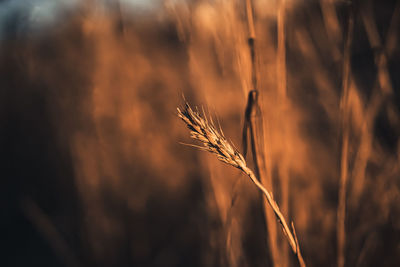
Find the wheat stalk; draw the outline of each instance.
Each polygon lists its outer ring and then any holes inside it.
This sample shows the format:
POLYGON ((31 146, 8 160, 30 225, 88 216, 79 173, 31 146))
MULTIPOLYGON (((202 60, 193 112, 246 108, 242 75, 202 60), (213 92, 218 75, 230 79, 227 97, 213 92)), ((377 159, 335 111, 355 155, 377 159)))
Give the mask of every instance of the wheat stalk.
POLYGON ((219 160, 243 171, 251 180, 263 193, 277 218, 288 241, 293 251, 297 256, 300 266, 304 267, 306 266, 300 252, 300 249, 293 223, 292 224, 293 234, 290 229, 283 215, 280 211, 279 207, 275 201, 272 194, 260 183, 252 170, 248 168, 245 159, 238 150, 234 147, 232 143, 227 140, 221 128, 217 129, 211 118, 208 120, 206 116, 202 117, 198 111, 194 111, 187 102, 182 109, 177 108, 178 116, 184 121, 191 132, 191 138, 200 141, 204 146, 190 145, 216 155, 219 160))
POLYGON ((349 118, 350 109, 349 102, 351 63, 350 61, 351 57, 351 49, 354 27, 354 22, 353 13, 351 9, 348 21, 348 26, 345 46, 343 56, 343 75, 342 82, 343 94, 341 99, 342 101, 342 116, 341 127, 343 132, 342 143, 341 168, 339 186, 338 204, 337 213, 337 247, 338 251, 337 260, 337 266, 342 267, 345 265, 346 253, 346 199, 349 174, 348 175, 349 155, 349 137, 350 133, 349 118))

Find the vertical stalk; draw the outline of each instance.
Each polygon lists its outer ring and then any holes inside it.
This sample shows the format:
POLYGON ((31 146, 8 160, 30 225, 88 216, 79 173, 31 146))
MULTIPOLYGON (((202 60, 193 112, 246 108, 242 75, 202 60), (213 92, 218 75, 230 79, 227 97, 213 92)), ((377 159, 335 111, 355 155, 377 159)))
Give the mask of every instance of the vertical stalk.
MULTIPOLYGON (((253 90, 249 92, 248 101, 245 113, 245 123, 243 129, 243 154, 246 158, 247 150, 247 143, 249 138, 251 147, 251 148, 256 175, 264 186, 272 190, 272 178, 270 172, 267 172, 266 165, 266 160, 265 156, 263 118, 260 107, 258 103, 258 91, 253 90), (248 134, 250 135, 248 139, 248 134)), ((272 265, 275 266, 281 266, 280 261, 280 255, 277 242, 277 226, 274 214, 269 208, 267 203, 263 201, 264 213, 268 236, 269 249, 270 249, 272 265)))
POLYGON ((351 69, 350 64, 351 48, 354 25, 353 11, 351 7, 348 22, 348 29, 344 48, 342 84, 342 91, 341 108, 342 116, 341 127, 343 135, 342 138, 341 166, 338 201, 337 220, 337 248, 338 252, 337 259, 337 267, 343 267, 345 263, 346 233, 345 229, 346 213, 346 198, 348 174, 348 162, 349 130, 349 104, 350 76, 351 69))
POLYGON ((285 27, 285 0, 280 0, 280 3, 277 18, 277 55, 278 53, 277 60, 277 64, 278 74, 277 72, 278 80, 278 92, 281 99, 286 99, 286 90, 287 86, 286 77, 286 45, 285 47, 286 42, 285 27))
MULTIPOLYGON (((286 4, 286 0, 280 0, 277 18, 277 76, 278 102, 280 106, 279 115, 284 118, 287 106, 287 88, 286 53, 286 36, 285 32, 286 24, 285 16, 286 4)), ((279 167, 279 173, 281 185, 281 199, 282 211, 287 217, 289 213, 289 182, 290 184, 288 169, 289 167, 288 160, 284 155, 279 167)), ((281 242, 282 267, 288 266, 288 248, 285 242, 281 242)), ((282 120, 282 134, 283 140, 287 140, 287 125, 285 120, 282 120)), ((285 142, 283 150, 287 152, 287 145, 285 142)))
POLYGON ((250 51, 251 59, 251 74, 253 90, 257 90, 257 73, 256 64, 255 37, 256 39, 254 23, 253 11, 252 0, 246 0, 246 10, 248 25, 249 35, 248 42, 250 51))
MULTIPOLYGON (((256 37, 255 32, 253 10, 252 0, 246 0, 246 10, 248 25, 249 36, 248 41, 251 59, 251 66, 252 90, 249 94, 245 115, 245 124, 243 130, 243 144, 244 148, 243 153, 247 153, 247 133, 250 132, 250 138, 252 154, 255 168, 257 176, 263 184, 272 190, 272 180, 271 175, 267 175, 265 166, 263 124, 263 119, 260 107, 258 103, 258 95, 257 86, 258 88, 255 42, 256 37)), ((273 212, 268 208, 268 204, 263 201, 264 213, 268 236, 268 241, 271 257, 272 266, 280 266, 280 255, 277 243, 277 227, 273 212)))
MULTIPOLYGON (((243 147, 244 153, 247 153, 247 133, 250 132, 250 140, 256 174, 260 179, 259 181, 248 168, 243 169, 257 186, 262 190, 267 199, 269 205, 272 207, 273 211, 267 208, 268 204, 264 201, 265 214, 273 266, 287 266, 288 262, 288 248, 286 244, 282 242, 283 250, 283 255, 279 250, 277 242, 276 225, 275 218, 279 222, 292 250, 296 254, 300 267, 306 267, 305 263, 302 257, 294 226, 292 222, 292 232, 289 228, 284 218, 272 196, 264 189, 263 184, 272 189, 272 177, 266 172, 265 163, 263 125, 263 119, 261 110, 258 104, 256 52, 255 47, 255 33, 252 0, 246 0, 246 9, 249 33, 249 37, 248 41, 251 57, 251 73, 253 89, 250 91, 245 114, 245 121, 243 131, 243 147)), ((285 30, 284 12, 285 14, 285 1, 281 0, 278 18, 278 78, 281 82, 279 84, 279 98, 284 108, 286 105, 286 69, 285 30)), ((286 177, 283 189, 284 201, 286 205, 286 213, 288 213, 288 197, 289 199, 288 173, 286 172, 284 176, 286 177)), ((287 171, 287 163, 283 166, 287 171)))

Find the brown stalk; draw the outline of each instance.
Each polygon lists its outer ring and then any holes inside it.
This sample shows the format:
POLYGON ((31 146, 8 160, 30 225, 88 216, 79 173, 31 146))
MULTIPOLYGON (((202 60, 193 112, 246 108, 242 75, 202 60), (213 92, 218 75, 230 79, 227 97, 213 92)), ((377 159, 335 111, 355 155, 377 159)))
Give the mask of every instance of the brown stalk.
POLYGON ((350 65, 351 48, 354 25, 353 11, 351 9, 348 21, 348 27, 344 50, 343 64, 342 93, 341 105, 342 113, 342 124, 341 126, 343 135, 342 140, 341 170, 340 177, 338 202, 337 219, 337 250, 338 248, 337 263, 338 267, 343 267, 345 262, 346 233, 345 229, 346 211, 346 198, 348 174, 348 162, 349 130, 349 114, 350 110, 349 103, 350 77, 351 70, 350 65))
POLYGON ((209 122, 207 118, 202 118, 198 111, 193 111, 187 102, 182 109, 178 108, 178 115, 185 123, 191 132, 191 137, 196 140, 201 142, 204 146, 190 145, 205 151, 207 151, 217 156, 219 160, 228 164, 244 172, 265 196, 277 219, 293 251, 297 256, 301 267, 306 266, 300 252, 300 247, 294 235, 291 231, 285 219, 271 193, 263 186, 254 173, 248 166, 243 156, 225 137, 221 128, 218 131, 211 119, 209 122))
MULTIPOLYGON (((272 189, 272 182, 271 175, 267 174, 265 166, 263 124, 263 119, 260 107, 258 104, 258 83, 257 76, 258 78, 256 59, 256 53, 255 44, 256 38, 254 22, 252 0, 246 0, 246 10, 249 35, 248 41, 251 59, 251 65, 252 89, 249 93, 247 106, 245 112, 245 118, 243 130, 242 140, 244 157, 246 158, 247 150, 247 134, 250 133, 250 141, 252 153, 256 174, 259 178, 261 182, 269 188, 272 189)), ((268 236, 269 249, 270 249, 272 265, 275 266, 280 266, 280 254, 277 243, 276 224, 274 217, 270 209, 268 209, 266 204, 264 201, 264 213, 268 236)))
POLYGON ((253 10, 252 1, 250 0, 246 0, 246 11, 248 24, 249 34, 248 42, 250 51, 251 59, 251 67, 252 65, 251 73, 253 90, 257 90, 257 73, 255 43, 255 37, 256 39, 254 23, 253 10))
POLYGON ((277 35, 278 33, 277 40, 277 64, 278 76, 278 91, 282 99, 286 99, 286 90, 287 86, 286 75, 286 36, 285 31, 286 25, 285 17, 286 9, 285 4, 285 0, 280 0, 280 2, 277 19, 277 35))
MULTIPOLYGON (((286 0, 280 0, 277 18, 277 78, 278 100, 281 107, 280 112, 280 117, 286 117, 287 99, 287 81, 286 58, 286 0)), ((279 173, 281 185, 282 200, 282 209, 285 214, 289 214, 289 192, 290 188, 289 186, 288 159, 284 157, 279 169, 279 173)), ((284 242, 281 243, 282 259, 282 266, 288 266, 288 249, 284 242)), ((284 119, 282 132, 283 140, 287 140, 287 124, 284 119)), ((287 144, 285 141, 284 146, 286 146, 283 150, 287 151, 287 144)))
MULTIPOLYGON (((243 150, 244 158, 246 159, 248 140, 250 138, 250 143, 256 176, 260 179, 261 183, 268 188, 272 189, 272 181, 271 174, 267 172, 265 164, 266 162, 264 151, 265 151, 264 145, 263 122, 263 118, 260 107, 258 103, 258 91, 253 90, 249 92, 248 101, 245 112, 245 117, 242 138, 243 150)), ((281 266, 280 261, 280 255, 277 242, 277 236, 276 227, 277 227, 273 212, 268 208, 268 204, 263 201, 264 207, 264 213, 267 229, 269 246, 271 254, 271 258, 273 266, 281 266)))

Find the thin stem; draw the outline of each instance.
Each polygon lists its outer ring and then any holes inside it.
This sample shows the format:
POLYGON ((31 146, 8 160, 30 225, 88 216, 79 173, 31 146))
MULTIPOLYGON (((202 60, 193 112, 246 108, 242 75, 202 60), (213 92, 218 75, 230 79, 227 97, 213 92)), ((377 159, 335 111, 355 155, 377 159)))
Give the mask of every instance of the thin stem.
MULTIPOLYGON (((246 9, 248 25, 249 35, 248 41, 251 59, 251 65, 252 89, 249 93, 248 97, 248 101, 245 113, 245 120, 243 130, 243 149, 244 157, 246 157, 247 149, 247 134, 249 131, 250 137, 250 142, 255 170, 260 181, 268 187, 272 188, 271 176, 266 174, 265 167, 264 147, 263 124, 263 119, 260 108, 258 104, 258 84, 257 75, 256 52, 255 45, 256 37, 254 23, 252 0, 246 0, 246 9)), ((277 243, 276 224, 274 216, 268 208, 265 202, 263 200, 264 212, 268 236, 269 249, 270 249, 272 265, 275 266, 280 266, 280 254, 277 243)))
POLYGON ((287 85, 286 78, 286 37, 285 30, 286 26, 285 15, 285 0, 281 0, 278 12, 277 21, 277 55, 278 87, 279 96, 285 99, 286 95, 286 89, 287 85))
POLYGON ((350 86, 350 56, 352 39, 354 27, 354 19, 352 10, 350 10, 349 20, 345 46, 344 50, 343 67, 343 76, 342 85, 343 89, 342 102, 342 125, 341 125, 343 133, 342 142, 341 167, 338 202, 337 219, 337 250, 338 248, 337 263, 337 267, 343 267, 345 262, 346 232, 345 228, 346 214, 346 198, 348 174, 348 162, 349 130, 349 104, 348 102, 350 86))
MULTIPOLYGON (((277 17, 277 56, 276 60, 277 70, 277 85, 278 101, 280 108, 278 112, 280 117, 286 117, 288 101, 287 96, 287 77, 286 54, 286 0, 280 0, 277 17)), ((285 214, 289 215, 289 200, 290 190, 289 163, 287 157, 283 157, 279 166, 279 175, 281 183, 281 204, 282 210, 285 214)), ((287 140, 289 140, 288 136, 288 124, 286 120, 283 120, 281 134, 284 140, 283 147, 284 152, 289 150, 287 140)), ((281 242, 282 267, 288 266, 288 249, 285 243, 281 242)))
MULTIPOLYGON (((265 164, 266 164, 265 156, 263 118, 261 109, 258 103, 258 90, 251 90, 248 96, 248 101, 245 112, 245 118, 243 130, 243 154, 246 159, 247 151, 247 143, 249 138, 253 159, 256 176, 260 179, 261 183, 268 188, 272 188, 272 181, 271 174, 267 172, 265 164), (247 137, 249 133, 250 138, 247 137)), ((268 236, 269 247, 271 255, 272 265, 275 266, 281 266, 280 257, 280 253, 277 242, 277 227, 273 212, 269 208, 266 202, 263 201, 265 219, 268 236)))
POLYGON ((306 266, 300 252, 300 248, 296 239, 292 233, 285 219, 273 197, 267 189, 259 182, 257 178, 254 174, 253 171, 246 166, 243 166, 242 169, 244 172, 251 180, 262 192, 266 198, 269 204, 273 210, 276 216, 278 221, 281 225, 284 233, 287 239, 292 250, 298 257, 300 266, 305 267, 306 266))
POLYGON ((255 45, 255 39, 256 39, 254 22, 252 1, 250 0, 246 0, 246 7, 247 19, 248 23, 249 35, 248 42, 250 51, 251 59, 251 72, 252 84, 253 90, 257 90, 257 82, 258 84, 257 77, 256 54, 255 45))

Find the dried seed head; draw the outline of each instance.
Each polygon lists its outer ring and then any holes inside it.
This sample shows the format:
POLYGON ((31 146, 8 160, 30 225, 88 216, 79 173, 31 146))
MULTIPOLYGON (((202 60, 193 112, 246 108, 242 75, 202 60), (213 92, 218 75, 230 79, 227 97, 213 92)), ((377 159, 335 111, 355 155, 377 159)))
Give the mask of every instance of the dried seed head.
POLYGON ((210 118, 211 123, 206 118, 202 118, 199 112, 192 110, 188 103, 185 103, 185 105, 182 109, 177 108, 178 112, 178 116, 185 122, 187 126, 191 131, 191 138, 199 141, 203 143, 203 147, 198 147, 211 153, 216 154, 218 159, 237 168, 242 169, 246 167, 246 163, 243 157, 225 137, 223 134, 222 130, 218 131, 210 118))

